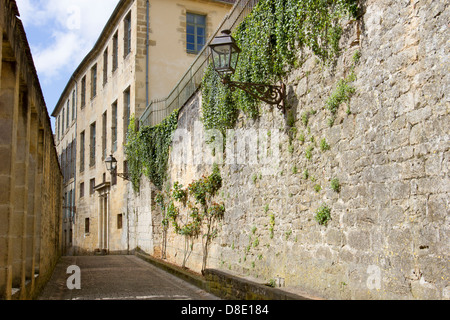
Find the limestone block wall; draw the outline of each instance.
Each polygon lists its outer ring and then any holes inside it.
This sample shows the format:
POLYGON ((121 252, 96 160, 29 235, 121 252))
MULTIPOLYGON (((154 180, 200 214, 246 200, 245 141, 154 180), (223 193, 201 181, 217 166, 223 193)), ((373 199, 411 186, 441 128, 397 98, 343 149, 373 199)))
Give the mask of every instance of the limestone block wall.
POLYGON ((59 166, 49 118, 22 24, 18 18, 19 15, 15 1, 3 0, 0 3, 0 36, 2 43, 0 54, 0 163, 0 299, 28 299, 34 297, 41 287, 50 277, 54 266, 61 253, 62 174, 59 166))
MULTIPOLYGON (((252 120, 241 115, 235 129, 226 134, 226 154, 220 167, 224 184, 216 200, 225 203, 226 211, 209 254, 208 267, 253 277, 266 282, 282 277, 286 287, 299 287, 313 295, 334 299, 449 299, 449 154, 449 34, 448 23, 450 10, 445 1, 413 1, 367 0, 362 3, 364 13, 358 21, 347 23, 341 43, 342 53, 334 67, 325 67, 313 56, 305 52, 303 65, 287 78, 289 112, 285 115, 265 105, 260 119, 252 120), (357 78, 349 84, 356 90, 349 103, 340 104, 334 121, 330 121, 331 113, 323 107, 342 79, 347 78, 353 69, 357 78), (331 219, 326 225, 320 225, 315 218, 316 212, 323 205, 329 206, 331 219), (332 188, 332 179, 339 182, 339 188, 332 188), (355 62, 355 52, 361 57, 355 62)), ((187 161, 183 164, 171 158, 169 186, 177 181, 186 186, 211 170, 206 160, 211 154, 211 147, 205 144, 194 144, 194 137, 201 136, 201 92, 182 108, 179 118, 179 130, 184 130, 173 143, 172 152, 184 152, 194 158, 204 154, 203 162, 187 161)), ((167 260, 179 264, 183 261, 184 239, 170 230, 168 235, 167 260)), ((200 272, 202 238, 198 237, 193 244, 187 267, 200 272)), ((153 238, 155 248, 160 248, 160 236, 153 238)), ((151 215, 160 215, 155 205, 151 215)))

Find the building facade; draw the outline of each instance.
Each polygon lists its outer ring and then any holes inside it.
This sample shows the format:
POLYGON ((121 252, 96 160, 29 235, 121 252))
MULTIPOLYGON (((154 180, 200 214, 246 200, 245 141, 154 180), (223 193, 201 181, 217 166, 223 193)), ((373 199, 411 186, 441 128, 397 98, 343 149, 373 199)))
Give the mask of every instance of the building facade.
POLYGON ((150 100, 165 97, 188 67, 230 9, 233 1, 193 0, 121 0, 118 4, 93 48, 74 72, 52 114, 56 121, 55 129, 56 145, 64 177, 64 212, 63 243, 66 252, 70 250, 79 254, 98 252, 126 252, 135 248, 130 248, 129 229, 133 227, 129 222, 126 201, 127 197, 126 162, 124 151, 127 130, 132 116, 140 117, 150 100), (112 174, 106 170, 105 159, 112 154, 118 162, 116 174, 112 174))
POLYGON ((34 297, 48 280, 61 253, 61 244, 62 176, 55 148, 51 124, 22 23, 19 17, 19 13, 15 0, 0 0, 0 37, 2 44, 0 51, 0 215, 0 299, 29 299, 34 297))

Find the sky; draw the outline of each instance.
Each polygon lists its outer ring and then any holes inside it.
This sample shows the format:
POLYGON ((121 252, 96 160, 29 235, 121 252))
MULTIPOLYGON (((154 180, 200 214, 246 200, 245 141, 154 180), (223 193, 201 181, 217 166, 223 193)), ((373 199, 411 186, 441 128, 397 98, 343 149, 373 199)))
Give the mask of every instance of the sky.
MULTIPOLYGON (((61 94, 74 71, 93 47, 119 0, 16 0, 19 10, 21 19, 25 29, 49 114, 51 115, 61 94)), ((53 129, 55 118, 51 117, 53 129)))

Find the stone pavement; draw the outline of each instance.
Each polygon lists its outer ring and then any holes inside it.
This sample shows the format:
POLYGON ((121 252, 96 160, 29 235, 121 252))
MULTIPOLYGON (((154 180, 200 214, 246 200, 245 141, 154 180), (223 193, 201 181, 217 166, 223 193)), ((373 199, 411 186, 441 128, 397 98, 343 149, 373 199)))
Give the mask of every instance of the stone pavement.
POLYGON ((105 256, 65 256, 60 259, 49 282, 38 297, 39 300, 217 300, 218 298, 166 272, 135 256, 109 255, 105 256), (67 268, 72 265, 78 266, 80 270, 80 289, 69 290, 66 280, 75 273, 67 273, 67 268))

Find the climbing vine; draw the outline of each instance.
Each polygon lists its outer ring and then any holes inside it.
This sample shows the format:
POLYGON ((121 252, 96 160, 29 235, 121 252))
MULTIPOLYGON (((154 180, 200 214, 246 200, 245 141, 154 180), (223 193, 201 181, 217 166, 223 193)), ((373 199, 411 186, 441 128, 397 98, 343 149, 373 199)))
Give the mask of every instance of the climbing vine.
POLYGON ((161 190, 166 179, 169 153, 169 149, 172 142, 172 134, 177 129, 178 119, 178 109, 159 124, 153 127, 147 126, 142 127, 138 132, 136 129, 134 116, 131 120, 127 135, 127 142, 125 146, 125 152, 127 160, 129 173, 134 190, 139 192, 140 180, 142 173, 149 178, 157 188, 161 190))
MULTIPOLYGON (((157 195, 156 200, 162 211, 163 215, 162 223, 164 235, 166 237, 170 222, 173 227, 174 232, 185 237, 185 241, 184 256, 182 266, 185 267, 189 255, 192 250, 193 240, 203 232, 202 236, 203 244, 203 257, 202 272, 206 267, 209 246, 211 242, 217 235, 218 231, 215 226, 215 222, 221 219, 225 212, 225 207, 223 203, 219 204, 212 200, 222 186, 222 178, 218 166, 214 165, 211 175, 203 177, 192 182, 185 188, 179 182, 175 182, 173 186, 169 191, 161 192, 157 195), (182 216, 179 211, 185 209, 186 214, 182 216), (176 205, 181 205, 181 208, 176 205)), ((163 242, 163 256, 165 256, 165 239, 163 242)))
MULTIPOLYGON (((260 83, 276 83, 290 71, 301 64, 301 57, 298 53, 304 48, 308 48, 320 59, 325 63, 330 62, 339 55, 339 42, 342 32, 341 22, 342 18, 349 15, 356 16, 358 0, 336 0, 332 1, 314 0, 261 0, 252 11, 237 28, 233 35, 242 50, 236 72, 233 77, 233 81, 260 83)), ((203 78, 203 122, 206 129, 219 129, 223 131, 228 128, 233 126, 237 118, 237 105, 246 114, 251 117, 259 116, 259 102, 241 89, 231 92, 222 85, 218 76, 210 67, 203 78)))

